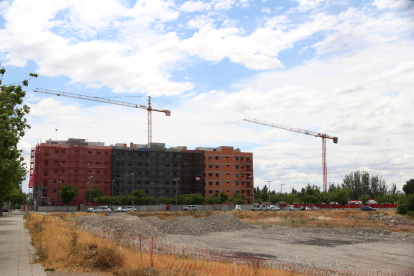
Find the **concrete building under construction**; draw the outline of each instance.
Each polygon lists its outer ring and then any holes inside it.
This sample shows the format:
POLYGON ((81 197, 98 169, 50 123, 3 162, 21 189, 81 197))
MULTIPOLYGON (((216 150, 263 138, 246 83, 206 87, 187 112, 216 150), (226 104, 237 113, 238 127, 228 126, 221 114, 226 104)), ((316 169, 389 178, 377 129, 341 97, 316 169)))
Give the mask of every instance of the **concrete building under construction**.
POLYGON ((222 147, 212 148, 200 147, 190 151, 185 147, 178 147, 166 148, 164 143, 136 144, 131 143, 128 145, 123 143, 107 146, 102 142, 89 142, 84 139, 72 139, 64 141, 57 141, 49 140, 45 143, 37 144, 31 152, 29 188, 33 188, 35 206, 56 205, 62 205, 59 195, 60 187, 66 184, 78 187, 78 195, 70 204, 88 204, 84 197, 87 187, 98 187, 102 189, 105 196, 129 195, 133 189, 139 189, 145 192, 146 196, 155 198, 164 197, 173 198, 177 195, 184 194, 199 193, 207 197, 223 192, 227 193, 231 197, 238 193, 243 194, 248 204, 253 203, 253 153, 244 153, 232 147, 222 147))

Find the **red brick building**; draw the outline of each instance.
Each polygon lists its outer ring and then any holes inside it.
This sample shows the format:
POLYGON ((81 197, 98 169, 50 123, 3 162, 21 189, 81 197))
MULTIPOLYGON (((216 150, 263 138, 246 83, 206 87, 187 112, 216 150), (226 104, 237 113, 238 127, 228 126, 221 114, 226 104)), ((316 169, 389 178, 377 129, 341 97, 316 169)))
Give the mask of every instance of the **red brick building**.
POLYGON ((204 173, 206 197, 209 197, 213 195, 217 192, 220 194, 222 192, 226 193, 229 197, 233 197, 237 192, 245 196, 247 205, 253 203, 253 190, 254 186, 253 169, 253 154, 251 153, 241 152, 240 149, 234 149, 233 147, 223 146, 222 147, 212 148, 199 147, 195 150, 204 150, 204 173))

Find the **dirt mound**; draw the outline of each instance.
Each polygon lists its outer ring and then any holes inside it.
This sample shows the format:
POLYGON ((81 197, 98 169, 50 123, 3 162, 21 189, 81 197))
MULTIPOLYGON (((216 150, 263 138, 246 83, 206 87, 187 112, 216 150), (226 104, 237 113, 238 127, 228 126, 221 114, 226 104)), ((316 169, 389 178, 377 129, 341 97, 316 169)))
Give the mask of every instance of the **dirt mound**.
POLYGON ((144 217, 142 218, 141 219, 141 220, 153 226, 158 229, 164 224, 164 221, 161 219, 157 217, 144 217))
POLYGON ((165 235, 158 230, 157 228, 136 216, 122 217, 114 217, 92 216, 81 216, 73 219, 81 224, 83 228, 90 231, 105 230, 111 230, 116 231, 120 233, 131 233, 140 234, 146 237, 161 238, 165 235))
POLYGON ((159 228, 161 232, 168 234, 181 235, 203 235, 215 232, 220 232, 235 231, 250 228, 250 226, 230 214, 217 214, 204 218, 194 218, 189 216, 176 218, 171 220, 167 221, 159 228))

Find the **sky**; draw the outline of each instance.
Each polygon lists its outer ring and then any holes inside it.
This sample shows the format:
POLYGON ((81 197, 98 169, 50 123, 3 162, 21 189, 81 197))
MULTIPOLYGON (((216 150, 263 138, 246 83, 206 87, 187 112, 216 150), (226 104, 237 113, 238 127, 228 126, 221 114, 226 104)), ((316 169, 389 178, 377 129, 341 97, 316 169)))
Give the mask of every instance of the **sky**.
MULTIPOLYGON (((171 117, 153 111, 153 142, 165 143, 167 147, 184 146, 189 148, 231 146, 254 154, 254 185, 261 187, 271 180, 271 190, 279 191, 282 183, 284 191, 300 189, 309 183, 322 187, 322 139, 311 136, 242 121, 249 118, 289 127, 319 132, 338 137, 338 145, 327 139, 328 182, 340 184, 345 175, 360 169, 385 177, 389 185, 395 183, 399 190, 414 174, 414 2, 410 0, 385 0, 363 1, 341 0, 256 0, 175 1, 171 0, 68 0, 64 1, 42 0, 0 1, 0 63, 7 69, 2 84, 11 84, 28 78, 29 73, 37 73, 39 77, 30 81, 25 102, 32 109, 27 117, 31 127, 18 144, 28 164, 31 146, 49 139, 85 138, 89 141, 101 141, 108 145, 118 143, 146 144, 147 140, 147 114, 145 110, 32 92, 36 87, 97 97, 124 97, 112 99, 145 105, 147 95, 153 98, 153 108, 171 110, 171 117)), ((28 192, 26 179, 22 189, 28 192)))

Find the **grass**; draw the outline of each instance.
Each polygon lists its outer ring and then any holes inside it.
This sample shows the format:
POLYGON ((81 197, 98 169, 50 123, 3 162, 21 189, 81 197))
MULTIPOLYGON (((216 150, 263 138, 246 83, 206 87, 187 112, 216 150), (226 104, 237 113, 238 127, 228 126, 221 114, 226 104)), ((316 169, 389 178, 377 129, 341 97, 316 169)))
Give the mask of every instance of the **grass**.
POLYGON ((47 216, 36 213, 25 213, 25 225, 29 230, 32 237, 32 244, 37 250, 37 261, 49 270, 79 272, 83 273, 98 272, 103 275, 128 276, 151 275, 167 276, 214 275, 264 275, 296 276, 301 274, 292 273, 288 271, 263 268, 253 263, 246 265, 237 265, 233 263, 229 263, 214 261, 196 260, 189 258, 184 258, 174 255, 151 255, 147 253, 141 253, 123 245, 123 241, 99 238, 87 232, 81 231, 77 224, 70 219, 81 214, 52 214, 47 216))

